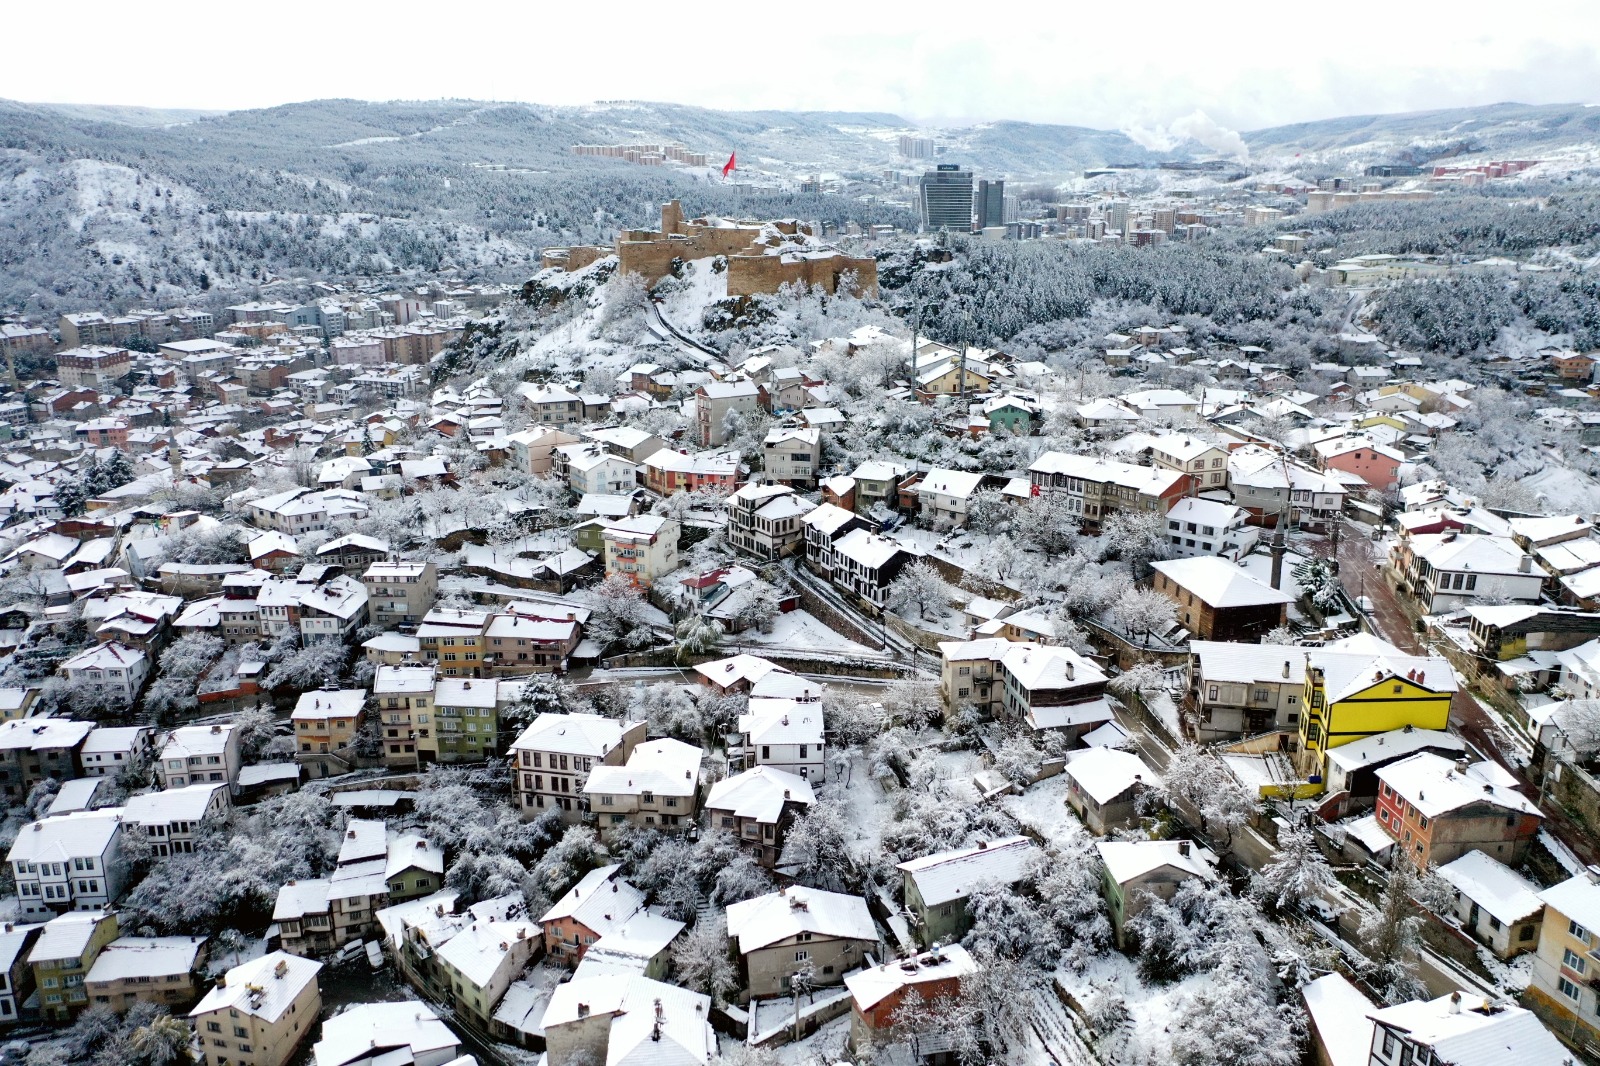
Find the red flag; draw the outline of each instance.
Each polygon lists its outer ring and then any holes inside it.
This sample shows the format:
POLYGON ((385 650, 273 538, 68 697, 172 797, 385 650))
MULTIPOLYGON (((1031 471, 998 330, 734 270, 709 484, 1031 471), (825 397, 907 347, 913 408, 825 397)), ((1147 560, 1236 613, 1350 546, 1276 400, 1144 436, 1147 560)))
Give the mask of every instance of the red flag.
POLYGON ((726 178, 730 172, 736 168, 736 153, 731 153, 728 161, 723 167, 721 171, 722 177, 726 178))

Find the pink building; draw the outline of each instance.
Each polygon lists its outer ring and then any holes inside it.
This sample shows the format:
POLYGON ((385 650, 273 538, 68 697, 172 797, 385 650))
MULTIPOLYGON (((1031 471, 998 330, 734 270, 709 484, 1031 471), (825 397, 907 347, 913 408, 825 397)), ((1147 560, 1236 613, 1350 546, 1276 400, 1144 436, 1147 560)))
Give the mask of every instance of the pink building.
POLYGON ((1404 456, 1396 450, 1363 437, 1351 437, 1321 442, 1315 446, 1320 469, 1337 471, 1357 476, 1376 491, 1388 491, 1397 485, 1404 456))

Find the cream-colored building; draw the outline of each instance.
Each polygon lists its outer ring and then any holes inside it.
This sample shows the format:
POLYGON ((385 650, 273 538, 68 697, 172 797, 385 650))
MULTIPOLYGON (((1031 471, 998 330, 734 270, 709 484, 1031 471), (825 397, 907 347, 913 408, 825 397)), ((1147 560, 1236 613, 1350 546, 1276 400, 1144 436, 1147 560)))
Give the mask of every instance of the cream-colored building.
POLYGON ((726 909, 729 936, 740 956, 749 997, 758 999, 790 994, 794 975, 808 971, 812 985, 822 987, 840 985, 846 972, 864 965, 867 954, 882 956, 875 924, 862 897, 796 886, 731 905, 726 909))
POLYGON ((167 937, 121 937, 106 945, 84 978, 84 987, 92 1004, 106 1006, 121 1011, 138 1002, 145 1002, 176 1010, 193 1003, 198 998, 200 969, 206 957, 206 938, 194 936, 171 936, 167 937))
POLYGON ((437 570, 432 562, 379 562, 371 565, 363 575, 362 580, 367 592, 367 606, 370 619, 374 624, 389 628, 417 624, 432 608, 437 595, 437 570))
POLYGON ((229 970, 189 1015, 208 1064, 232 1066, 285 1066, 302 1043, 316 1030, 321 1006, 318 976, 322 964, 277 950, 229 970))
POLYGON ((606 576, 620 575, 633 584, 647 587, 659 578, 678 569, 679 524, 675 519, 654 515, 637 515, 608 522, 602 531, 606 576))
POLYGON ((589 774, 596 766, 624 764, 646 736, 646 723, 621 721, 596 715, 543 713, 538 716, 510 747, 518 809, 524 819, 533 819, 551 807, 561 810, 563 822, 574 823, 588 810, 582 791, 589 774))
POLYGON ((694 827, 698 810, 699 778, 704 750, 669 738, 638 744, 623 765, 598 765, 591 770, 581 790, 601 832, 628 822, 638 827, 674 830, 694 827))
POLYGON ((1590 1049, 1600 1048, 1600 991, 1591 984, 1600 971, 1600 873, 1590 868, 1538 894, 1545 906, 1531 982, 1526 992, 1527 1004, 1574 1042, 1590 1049))

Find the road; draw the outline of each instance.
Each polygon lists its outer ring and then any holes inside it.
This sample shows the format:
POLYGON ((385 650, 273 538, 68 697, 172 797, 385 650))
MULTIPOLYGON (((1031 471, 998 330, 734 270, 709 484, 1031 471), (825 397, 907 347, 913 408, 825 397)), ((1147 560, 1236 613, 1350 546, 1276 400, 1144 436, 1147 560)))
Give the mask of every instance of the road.
MULTIPOLYGON (((1373 602, 1370 617, 1380 636, 1406 653, 1428 655, 1431 651, 1400 604, 1399 595, 1387 579, 1376 544, 1357 526, 1345 520, 1338 545, 1341 582, 1352 599, 1364 595, 1373 602)), ((1506 724, 1461 683, 1452 700, 1449 723, 1453 730, 1477 749, 1503 766, 1521 783, 1529 796, 1541 796, 1540 790, 1529 778, 1521 760, 1507 754, 1514 745, 1506 724)), ((1548 830, 1586 864, 1600 862, 1600 851, 1583 828, 1553 804, 1542 804, 1548 830)))

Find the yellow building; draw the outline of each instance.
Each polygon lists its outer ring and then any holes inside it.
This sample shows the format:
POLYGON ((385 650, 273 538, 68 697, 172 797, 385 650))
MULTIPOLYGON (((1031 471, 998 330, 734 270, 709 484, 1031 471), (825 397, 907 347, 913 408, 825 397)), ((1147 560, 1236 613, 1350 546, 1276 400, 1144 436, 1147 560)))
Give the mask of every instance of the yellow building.
POLYGON ((367 692, 363 689, 342 690, 327 687, 301 694, 291 717, 297 754, 308 756, 336 753, 350 744, 362 720, 367 692))
POLYGON ((41 1016, 45 1021, 66 1022, 90 1005, 85 979, 104 948, 119 937, 117 915, 99 911, 70 911, 52 919, 45 924, 29 955, 39 999, 41 1016))
POLYGON ((221 1066, 285 1066, 297 1049, 316 1030, 322 1001, 317 977, 322 964, 277 950, 229 970, 188 1015, 208 1062, 221 1066))
POLYGON ((491 615, 483 611, 436 608, 427 612, 417 630, 421 653, 426 662, 436 666, 442 677, 479 677, 484 647, 484 634, 491 615))
POLYGON ((1526 1004, 1568 1042, 1592 1054, 1600 1050, 1600 991, 1592 984, 1600 968, 1600 874, 1587 870, 1539 894, 1545 906, 1531 981, 1526 993, 1526 1004))
POLYGON ((1328 749, 1408 726, 1421 729, 1445 730, 1457 683, 1448 660, 1433 656, 1412 656, 1372 635, 1361 634, 1306 652, 1305 688, 1299 725, 1298 769, 1303 776, 1326 778, 1325 756, 1328 749))

